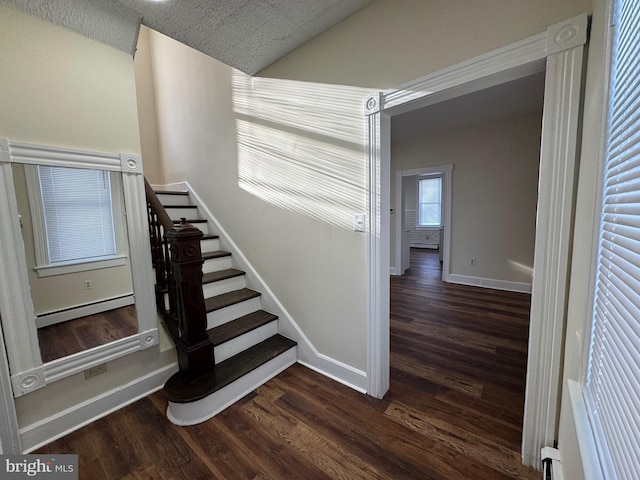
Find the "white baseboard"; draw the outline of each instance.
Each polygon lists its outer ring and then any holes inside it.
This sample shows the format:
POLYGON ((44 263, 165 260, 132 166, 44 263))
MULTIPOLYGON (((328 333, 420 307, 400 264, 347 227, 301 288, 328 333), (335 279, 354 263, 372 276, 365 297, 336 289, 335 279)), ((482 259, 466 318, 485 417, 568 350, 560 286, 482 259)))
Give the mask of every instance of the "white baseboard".
POLYGON ((106 311, 131 305, 135 303, 134 295, 128 295, 77 306, 69 309, 38 314, 35 319, 36 329, 79 318, 100 313, 106 311))
POLYGON ((485 278, 454 274, 450 274, 446 281, 452 283, 489 288, 524 293, 531 293, 532 285, 528 283, 520 282, 516 282, 485 278))
POLYGON ((162 186, 166 189, 188 190, 191 194, 195 203, 201 210, 204 217, 214 226, 224 248, 230 251, 236 267, 246 272, 247 287, 262 291, 261 300, 266 310, 279 316, 279 333, 297 342, 298 362, 320 373, 360 392, 366 393, 368 385, 366 372, 360 370, 320 353, 311 342, 250 263, 188 182, 179 182, 162 186))
POLYGON ((39 448, 111 413, 148 395, 160 389, 171 375, 177 371, 177 362, 174 362, 129 383, 118 387, 92 398, 41 421, 19 430, 20 434, 23 453, 28 453, 39 448))

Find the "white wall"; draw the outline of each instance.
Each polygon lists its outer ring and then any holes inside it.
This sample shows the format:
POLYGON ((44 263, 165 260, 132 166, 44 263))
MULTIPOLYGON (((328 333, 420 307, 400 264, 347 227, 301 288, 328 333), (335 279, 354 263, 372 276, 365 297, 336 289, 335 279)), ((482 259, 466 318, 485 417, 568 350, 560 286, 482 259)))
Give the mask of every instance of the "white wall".
MULTIPOLYGON (((531 275, 517 267, 522 266, 532 268, 534 250, 538 171, 540 151, 541 116, 539 112, 459 129, 392 141, 391 162, 391 178, 395 178, 397 171, 452 164, 452 209, 450 274, 510 282, 531 283, 531 275), (476 259, 476 266, 468 264, 471 257, 476 259)), ((391 265, 395 267, 395 222, 392 221, 391 237, 392 241, 391 265)), ((395 202, 395 182, 392 182, 392 209, 395 202)))

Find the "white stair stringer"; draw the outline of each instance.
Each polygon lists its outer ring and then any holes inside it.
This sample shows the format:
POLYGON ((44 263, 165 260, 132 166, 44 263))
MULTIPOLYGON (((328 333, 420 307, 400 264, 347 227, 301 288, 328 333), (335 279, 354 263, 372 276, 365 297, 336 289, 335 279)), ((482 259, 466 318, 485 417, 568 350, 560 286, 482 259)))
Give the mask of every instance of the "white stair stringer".
POLYGON ((284 352, 228 385, 200 400, 187 403, 177 403, 168 401, 167 416, 172 423, 182 426, 194 425, 210 419, 241 398, 265 383, 296 362, 297 358, 297 348, 293 347, 284 352))
POLYGON ((279 333, 297 342, 297 348, 298 362, 324 375, 365 394, 368 384, 366 372, 323 354, 317 350, 284 307, 250 263, 209 209, 188 182, 180 182, 165 186, 165 188, 188 191, 191 198, 191 203, 198 206, 200 218, 206 218, 217 235, 219 235, 221 248, 232 253, 234 267, 246 272, 246 287, 262 292, 261 300, 262 308, 279 316, 278 325, 279 333))

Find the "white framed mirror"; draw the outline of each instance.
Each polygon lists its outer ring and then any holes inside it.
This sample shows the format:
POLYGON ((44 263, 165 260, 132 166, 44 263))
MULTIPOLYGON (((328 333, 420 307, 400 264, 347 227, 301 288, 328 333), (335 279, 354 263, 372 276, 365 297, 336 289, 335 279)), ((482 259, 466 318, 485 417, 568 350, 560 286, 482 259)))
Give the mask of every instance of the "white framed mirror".
MULTIPOLYGON (((136 155, 91 152, 15 142, 0 138, 0 312, 7 348, 14 396, 20 396, 60 379, 157 344, 158 336, 143 177, 141 159, 136 155), (109 293, 111 307, 135 309, 135 326, 115 340, 66 355, 42 357, 37 328, 65 319, 64 288, 55 292, 56 281, 79 271, 84 278, 99 274, 100 270, 115 272, 119 267, 122 271, 119 277, 111 277, 110 286, 115 292, 109 293), (101 182, 109 199, 108 207, 98 215, 111 217, 113 228, 108 236, 114 241, 102 250, 83 250, 82 241, 66 251, 56 248, 53 228, 46 225, 53 215, 37 209, 65 199, 48 196, 52 185, 52 174, 61 182, 76 181, 75 194, 97 190, 99 185, 86 185, 91 182, 101 182), (27 220, 31 230, 30 255, 26 256, 22 230, 27 220), (31 207, 28 220, 19 217, 27 196, 31 207), (21 183, 22 178, 29 191, 16 194, 16 185, 21 183), (51 292, 44 300, 38 289, 51 292), (37 288, 35 278, 48 282, 37 288), (76 172, 81 175, 65 175, 76 172)), ((56 225, 55 232, 63 231, 65 227, 56 225)), ((104 242, 95 238, 84 243, 104 242)), ((86 289, 93 289, 90 282, 86 289)))

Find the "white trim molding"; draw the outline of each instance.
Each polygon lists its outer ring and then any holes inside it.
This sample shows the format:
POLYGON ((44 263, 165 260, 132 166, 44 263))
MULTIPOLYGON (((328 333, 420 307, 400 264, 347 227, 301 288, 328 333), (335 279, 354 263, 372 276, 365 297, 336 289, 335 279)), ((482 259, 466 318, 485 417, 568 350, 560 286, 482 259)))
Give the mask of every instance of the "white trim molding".
POLYGON ((552 446, 557 439, 562 374, 561 370, 567 303, 574 202, 576 194, 576 169, 578 153, 578 134, 581 111, 581 87, 583 75, 583 52, 587 37, 588 17, 584 14, 548 29, 548 47, 543 118, 537 216, 527 372, 522 449, 523 463, 541 469, 538 453, 544 446, 552 446))
POLYGON ((451 274, 448 278, 448 282, 457 284, 473 286, 523 293, 531 293, 532 289, 532 285, 530 283, 518 282, 495 279, 486 278, 463 275, 455 274, 451 274))
POLYGON ((137 155, 102 153, 39 145, 33 145, 0 139, 0 282, 0 312, 13 389, 13 395, 17 397, 38 389, 52 382, 91 367, 158 344, 157 319, 153 289, 154 284, 151 264, 146 205, 141 158, 137 155), (124 193, 130 257, 139 334, 109 344, 72 355, 44 364, 40 354, 33 304, 31 297, 12 172, 11 163, 42 164, 52 166, 99 169, 122 173, 122 185, 124 193))
POLYGON ((567 253, 575 191, 574 181, 583 50, 586 37, 588 15, 584 14, 551 27, 548 31, 424 77, 366 100, 368 193, 367 214, 370 224, 367 233, 367 372, 370 395, 381 398, 389 386, 389 217, 390 117, 547 70, 541 160, 541 172, 535 254, 530 344, 527 389, 527 412, 523 428, 523 463, 540 468, 540 450, 556 432, 555 426, 558 408, 558 373, 561 363, 558 353, 563 340, 564 312, 568 263, 567 253), (552 358, 545 358, 547 352, 552 354, 552 358))

